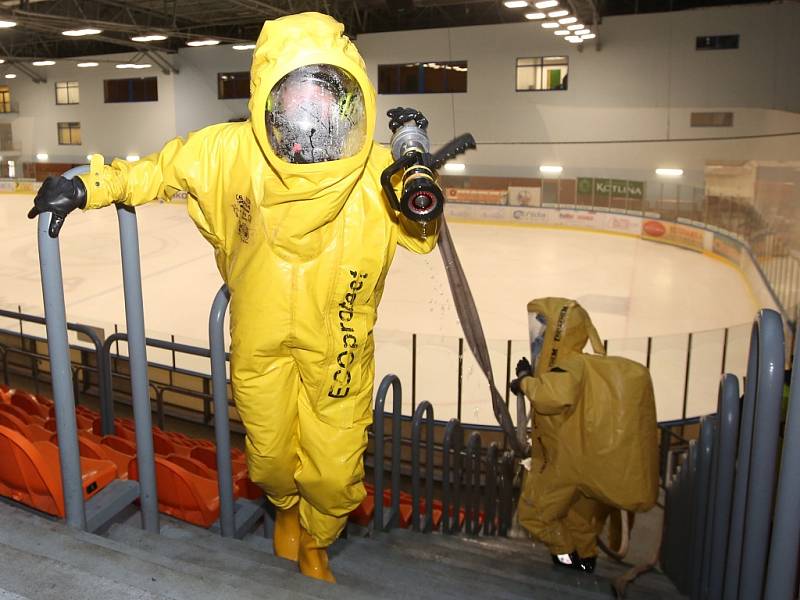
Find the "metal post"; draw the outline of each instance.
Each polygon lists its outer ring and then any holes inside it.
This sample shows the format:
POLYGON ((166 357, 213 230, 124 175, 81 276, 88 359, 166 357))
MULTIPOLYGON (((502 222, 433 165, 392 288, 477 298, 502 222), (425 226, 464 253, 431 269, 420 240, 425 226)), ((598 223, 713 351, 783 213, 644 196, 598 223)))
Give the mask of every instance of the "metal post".
POLYGON ((402 391, 400 381, 396 375, 388 374, 382 380, 377 391, 373 417, 374 447, 374 463, 375 509, 373 520, 375 531, 387 531, 398 524, 399 516, 400 462, 400 447, 402 396, 402 391), (391 512, 385 521, 383 514, 384 473, 384 438, 385 399, 390 385, 392 389, 393 401, 392 436, 392 476, 391 480, 392 498, 391 512))
POLYGON ((458 376, 457 399, 457 417, 460 421, 462 417, 462 396, 463 374, 463 345, 464 341, 463 338, 459 338, 458 349, 458 376))
POLYGON ((789 404, 783 436, 783 445, 772 538, 770 548, 764 597, 773 600, 791 599, 795 597, 798 559, 798 539, 800 539, 800 513, 797 509, 797 502, 800 495, 800 343, 796 334, 789 404))
POLYGON ((458 531, 458 522, 460 507, 460 491, 459 484, 461 473, 461 452, 463 445, 463 433, 459 421, 452 417, 446 425, 443 442, 442 475, 442 502, 443 510, 442 533, 449 534, 458 531), (450 462, 451 450, 453 458, 452 477, 450 462), (451 488, 453 492, 451 499, 451 488), (451 511, 453 516, 451 521, 451 511))
POLYGON ((726 365, 728 344, 729 330, 727 326, 724 330, 722 357, 721 372, 723 375, 726 371, 726 365))
POLYGON ((416 396, 417 366, 417 335, 412 333, 412 375, 411 394, 412 414, 416 407, 416 396))
POLYGON ((693 334, 689 332, 688 338, 685 373, 684 390, 683 397, 682 418, 686 420, 687 414, 688 392, 690 372, 693 334))
POLYGON ((224 318, 230 298, 227 286, 223 285, 217 293, 213 301, 209 319, 209 335, 213 389, 214 419, 218 483, 220 503, 220 532, 223 537, 235 537, 235 513, 233 491, 227 385, 224 339, 224 318))
POLYGON ((412 531, 420 531, 419 516, 419 508, 420 486, 419 482, 420 472, 420 443, 422 419, 425 418, 427 431, 426 450, 426 487, 425 506, 426 510, 425 523, 421 530, 427 533, 432 530, 433 520, 433 497, 434 459, 433 455, 434 445, 434 424, 433 407, 428 401, 422 401, 415 410, 412 420, 412 531))
POLYGON ((728 542, 728 549, 724 573, 723 598, 737 598, 739 589, 739 572, 741 565, 742 548, 746 513, 746 505, 748 482, 750 471, 750 463, 756 393, 758 340, 755 324, 751 335, 744 396, 742 405, 735 475, 733 500, 728 542))
POLYGON ((156 483, 152 431, 152 422, 148 379, 140 262, 137 223, 134 209, 123 205, 117 205, 122 256, 123 279, 128 340, 129 360, 131 373, 132 403, 134 414, 140 489, 140 498, 143 528, 147 531, 159 533, 159 518, 156 483))
POLYGON ((52 213, 43 213, 39 215, 37 227, 39 257, 46 322, 57 430, 59 442, 60 467, 67 525, 86 530, 86 519, 80 462, 68 340, 59 241, 48 236, 52 213))
POLYGON ((648 335, 647 341, 646 362, 646 366, 649 370, 651 362, 652 344, 652 337, 648 335))
POLYGON ((714 451, 714 440, 716 425, 714 415, 701 418, 700 435, 698 449, 698 466, 694 496, 694 502, 695 522, 693 545, 690 550, 693 557, 690 567, 692 598, 704 598, 703 589, 703 572, 706 564, 709 536, 709 507, 712 494, 712 478, 714 451))
POLYGON ((784 373, 784 340, 782 318, 777 312, 769 309, 761 309, 757 320, 759 340, 758 347, 758 375, 751 459, 751 472, 747 496, 747 519, 745 523, 742 563, 740 574, 740 597, 745 598, 759 598, 763 591, 776 478, 776 463, 784 373))
POLYGON ((718 408, 719 428, 719 441, 714 459, 717 466, 716 491, 713 513, 712 536, 712 544, 709 565, 709 575, 708 596, 710 600, 721 600, 728 541, 734 484, 737 439, 739 434, 740 401, 738 380, 736 376, 728 374, 721 377, 718 408))

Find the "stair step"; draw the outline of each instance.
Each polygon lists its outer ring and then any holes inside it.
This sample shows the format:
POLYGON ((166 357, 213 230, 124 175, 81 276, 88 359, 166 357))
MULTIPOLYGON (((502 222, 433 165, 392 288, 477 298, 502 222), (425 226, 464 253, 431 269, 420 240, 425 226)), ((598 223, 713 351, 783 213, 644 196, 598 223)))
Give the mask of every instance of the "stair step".
MULTIPOLYGON (((252 579, 243 580, 224 571, 202 568, 192 564, 148 553, 113 540, 69 528, 60 522, 49 521, 32 514, 0 504, 0 540, 13 551, 30 554, 33 561, 47 560, 61 563, 82 574, 117 581, 125 581, 129 586, 142 590, 142 598, 163 596, 173 600, 216 600, 236 595, 237 600, 251 599, 255 600, 300 598, 308 600, 323 597, 325 584, 304 578, 300 574, 288 573, 267 583, 253 583, 252 579), (295 586, 290 590, 281 585, 290 577, 297 578, 299 586, 309 591, 305 593, 295 586)), ((86 598, 90 587, 75 596, 59 594, 60 598, 86 598)), ((8 567, 0 563, 0 573, 4 574, 8 567)))
POLYGON ((158 555, 169 561, 178 561, 187 565, 186 570, 247 581, 255 589, 262 589, 279 581, 282 588, 300 593, 309 593, 332 599, 341 598, 371 600, 374 596, 357 589, 349 589, 344 585, 333 586, 304 577, 299 573, 296 563, 279 558, 266 553, 254 553, 251 547, 235 539, 224 539, 217 535, 213 540, 202 534, 193 537, 184 529, 181 540, 171 536, 157 535, 129 526, 115 525, 109 529, 108 536, 115 541, 128 545, 148 555, 158 555))
POLYGON ((35 553, 24 552, 0 542, 0 578, 5 589, 0 589, 0 600, 28 600, 32 598, 43 600, 83 599, 88 600, 167 600, 167 597, 141 590, 124 583, 88 573, 58 560, 47 558, 35 553))

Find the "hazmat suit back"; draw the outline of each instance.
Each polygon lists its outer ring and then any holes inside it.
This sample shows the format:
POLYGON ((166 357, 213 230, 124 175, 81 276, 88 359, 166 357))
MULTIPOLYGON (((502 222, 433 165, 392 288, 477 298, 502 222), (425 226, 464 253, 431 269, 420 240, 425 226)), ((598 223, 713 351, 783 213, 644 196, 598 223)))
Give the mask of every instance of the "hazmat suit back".
POLYGON ((87 209, 118 202, 134 206, 159 198, 168 200, 179 191, 188 192, 188 214, 214 248, 217 266, 231 293, 231 378, 236 406, 247 431, 246 450, 250 475, 280 510, 300 503, 300 522, 320 546, 327 546, 337 537, 349 514, 364 498, 362 453, 366 447, 374 376, 374 344, 372 334, 385 279, 398 243, 415 252, 428 253, 436 246, 438 223, 429 223, 425 231, 391 209, 381 190, 380 174, 393 161, 388 150, 373 142, 376 115, 375 94, 361 57, 336 20, 318 13, 304 13, 266 22, 253 52, 249 121, 214 125, 167 143, 162 150, 135 163, 117 160, 107 166, 95 155, 88 175, 82 176, 88 191, 87 209), (265 113, 271 89, 288 74, 307 65, 327 65, 340 69, 357 82, 364 102, 366 141, 361 149, 344 159, 296 165, 281 159, 270 145, 265 113))
POLYGON ((531 469, 525 483, 519 509, 520 522, 551 547, 555 554, 569 553, 578 548, 585 554, 594 553, 594 539, 609 507, 633 511, 646 511, 655 504, 658 485, 657 426, 652 382, 647 368, 623 357, 607 357, 600 339, 587 313, 576 301, 560 298, 543 298, 528 303, 528 311, 542 316, 547 325, 533 376, 522 379, 521 388, 532 402, 533 450, 531 469), (576 518, 566 519, 572 506, 583 498, 594 502, 597 508, 582 520, 597 521, 582 528, 575 525, 576 518), (596 355, 582 353, 588 339, 596 355))

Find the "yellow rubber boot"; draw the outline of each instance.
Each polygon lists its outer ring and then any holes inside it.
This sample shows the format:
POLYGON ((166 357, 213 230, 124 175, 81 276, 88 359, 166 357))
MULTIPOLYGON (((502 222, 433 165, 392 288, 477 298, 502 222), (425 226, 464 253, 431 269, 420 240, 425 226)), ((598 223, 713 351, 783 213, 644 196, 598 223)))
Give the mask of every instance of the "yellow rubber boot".
POLYGON ((273 539, 273 546, 275 556, 297 562, 299 553, 301 529, 299 517, 299 502, 286 510, 276 509, 276 515, 273 539))
POLYGON ((299 568, 301 573, 306 576, 326 581, 332 583, 337 582, 328 565, 328 556, 326 547, 320 547, 310 534, 301 527, 299 558, 299 568))

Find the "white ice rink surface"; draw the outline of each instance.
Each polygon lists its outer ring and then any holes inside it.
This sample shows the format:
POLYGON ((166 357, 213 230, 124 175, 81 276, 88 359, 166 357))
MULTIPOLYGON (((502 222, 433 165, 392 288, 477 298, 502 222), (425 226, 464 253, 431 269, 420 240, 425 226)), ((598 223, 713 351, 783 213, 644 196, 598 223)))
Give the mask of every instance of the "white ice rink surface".
MULTIPOLYGON (((504 379, 506 340, 519 340, 513 351, 522 354, 527 333, 526 302, 540 296, 574 297, 589 311, 602 338, 617 340, 712 330, 750 322, 758 307, 740 272, 719 260, 693 252, 624 236, 513 225, 493 225, 452 222, 450 227, 490 344, 497 378, 504 379)), ((418 360, 425 364, 417 373, 417 399, 424 399, 436 388, 436 396, 455 396, 457 378, 453 358, 460 330, 439 251, 420 257, 399 248, 387 282, 376 330, 379 377, 388 371, 397 371, 406 386, 410 378, 410 333, 418 333, 418 360), (436 384, 446 379, 445 391, 436 384)), ((208 311, 221 282, 209 244, 200 236, 186 213, 186 205, 153 203, 138 209, 147 335, 207 346, 208 311)), ((113 208, 70 215, 60 238, 68 320, 101 327, 107 336, 116 325, 125 330, 117 219, 113 208)), ((0 307, 42 315, 42 305, 35 222, 26 218, 32 196, 0 195, 0 307)), ((482 401, 463 413, 464 421, 486 420, 492 412, 482 401)), ((453 416, 450 400, 437 403, 437 419, 453 416)), ((465 386, 477 373, 469 361, 465 361, 465 386)), ((16 329, 18 325, 0 319, 0 327, 16 329)), ((660 418, 672 417, 672 410, 664 412, 659 401, 660 418)))

